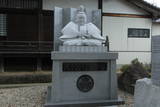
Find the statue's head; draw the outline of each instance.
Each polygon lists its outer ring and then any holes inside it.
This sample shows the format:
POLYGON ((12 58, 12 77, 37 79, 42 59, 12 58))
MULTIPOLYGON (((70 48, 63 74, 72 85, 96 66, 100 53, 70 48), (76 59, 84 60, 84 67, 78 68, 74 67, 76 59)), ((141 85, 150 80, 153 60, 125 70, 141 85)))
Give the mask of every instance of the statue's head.
POLYGON ((83 25, 87 23, 87 16, 86 15, 84 6, 81 5, 77 12, 76 17, 76 21, 75 19, 76 23, 77 23, 81 25, 83 25))

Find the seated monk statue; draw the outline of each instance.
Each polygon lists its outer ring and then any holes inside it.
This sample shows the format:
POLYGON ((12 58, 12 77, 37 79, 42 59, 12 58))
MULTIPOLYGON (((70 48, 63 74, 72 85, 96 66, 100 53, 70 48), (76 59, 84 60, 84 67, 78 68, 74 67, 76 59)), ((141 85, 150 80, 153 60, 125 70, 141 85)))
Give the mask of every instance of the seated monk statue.
POLYGON ((87 17, 85 12, 85 8, 82 6, 80 6, 80 10, 79 8, 75 17, 75 21, 74 22, 72 21, 67 24, 62 30, 63 31, 61 31, 63 35, 60 38, 61 41, 63 41, 63 45, 80 46, 98 46, 102 45, 102 42, 106 40, 101 36, 101 31, 92 23, 87 23, 87 17))

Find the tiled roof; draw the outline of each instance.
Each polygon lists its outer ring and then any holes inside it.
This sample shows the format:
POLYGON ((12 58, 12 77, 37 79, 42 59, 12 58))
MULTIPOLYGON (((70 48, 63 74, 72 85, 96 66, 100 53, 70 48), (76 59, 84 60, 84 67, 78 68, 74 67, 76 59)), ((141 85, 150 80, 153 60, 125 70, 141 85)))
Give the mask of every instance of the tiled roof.
POLYGON ((154 18, 160 18, 160 8, 147 2, 143 0, 125 0, 137 6, 150 13, 153 17, 154 18))

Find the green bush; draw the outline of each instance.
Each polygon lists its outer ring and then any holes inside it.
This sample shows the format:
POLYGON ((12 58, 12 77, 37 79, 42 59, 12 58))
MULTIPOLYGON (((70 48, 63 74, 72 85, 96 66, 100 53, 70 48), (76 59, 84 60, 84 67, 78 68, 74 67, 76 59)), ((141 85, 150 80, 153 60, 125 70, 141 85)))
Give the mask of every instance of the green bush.
POLYGON ((121 72, 123 72, 128 70, 130 65, 126 64, 127 65, 123 65, 120 69, 121 72))
POLYGON ((120 69, 121 72, 126 72, 130 67, 135 66, 140 67, 143 71, 150 72, 151 72, 151 64, 146 64, 148 63, 145 64, 141 63, 137 58, 133 60, 132 59, 131 64, 127 64, 123 65, 120 69))
POLYGON ((21 73, 19 72, 17 73, 0 73, 0 84, 16 84, 31 83, 47 83, 51 82, 52 79, 51 72, 44 72, 46 73, 42 72, 35 72, 37 73, 33 72, 28 73, 30 72, 21 73))
POLYGON ((121 67, 123 68, 119 69, 123 72, 122 73, 118 78, 118 82, 119 88, 123 90, 133 94, 134 92, 134 87, 136 83, 137 80, 139 79, 146 78, 150 78, 150 73, 148 72, 150 69, 150 64, 144 64, 140 62, 139 61, 138 59, 134 59, 131 63, 132 64, 125 65, 121 67))
POLYGON ((145 70, 150 73, 151 71, 151 64, 145 64, 143 65, 145 70))

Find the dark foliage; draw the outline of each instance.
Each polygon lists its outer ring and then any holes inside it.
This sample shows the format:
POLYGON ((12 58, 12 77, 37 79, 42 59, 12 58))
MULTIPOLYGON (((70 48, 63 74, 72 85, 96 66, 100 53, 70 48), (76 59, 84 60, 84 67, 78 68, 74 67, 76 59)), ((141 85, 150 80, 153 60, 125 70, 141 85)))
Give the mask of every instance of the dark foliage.
POLYGON ((146 71, 149 69, 148 66, 146 70, 146 68, 143 64, 138 61, 138 59, 134 59, 136 60, 133 60, 131 64, 126 66, 125 64, 124 68, 123 66, 121 70, 124 70, 122 71, 123 73, 119 76, 118 80, 119 88, 132 94, 134 94, 134 87, 136 83, 137 80, 140 79, 145 78, 149 78, 150 76, 150 74, 146 71))
POLYGON ((16 84, 31 83, 46 83, 51 82, 52 78, 51 74, 50 72, 44 73, 38 72, 40 73, 36 72, 38 73, 1 73, 0 76, 0 84, 16 84))

